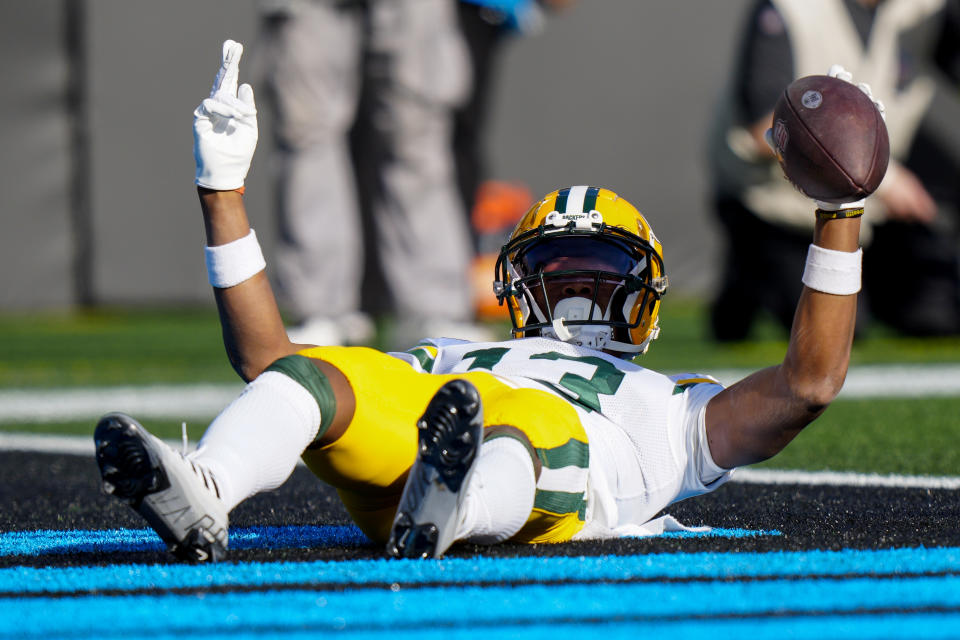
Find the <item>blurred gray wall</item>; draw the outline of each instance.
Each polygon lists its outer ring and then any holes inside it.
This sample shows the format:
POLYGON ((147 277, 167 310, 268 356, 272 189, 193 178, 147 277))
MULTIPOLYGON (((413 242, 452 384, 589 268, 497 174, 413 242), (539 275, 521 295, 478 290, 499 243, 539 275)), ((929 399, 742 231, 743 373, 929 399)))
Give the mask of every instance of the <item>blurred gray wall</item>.
MULTIPOLYGON (((229 37, 245 42, 248 56, 256 55, 257 17, 253 0, 156 1, 140 0, 76 0, 86 16, 80 30, 86 112, 78 129, 72 129, 68 104, 72 57, 66 44, 68 1, 38 0, 28 3, 0 3, 0 45, 3 85, 0 89, 0 220, 0 309, 67 307, 77 301, 76 270, 88 264, 91 302, 108 304, 208 302, 211 298, 203 266, 201 220, 192 181, 192 110, 207 93, 219 60, 220 42, 229 37), (86 134, 85 156, 76 156, 75 131, 86 134), (78 256, 76 237, 89 240, 88 260, 81 242, 78 256), (89 230, 76 222, 89 219, 89 230)), ((487 145, 493 177, 526 182, 538 196, 567 183, 608 185, 631 200, 646 214, 663 242, 674 291, 700 293, 710 286, 720 246, 706 208, 701 146, 712 103, 726 76, 745 0, 581 0, 573 8, 549 18, 541 34, 510 41, 501 60, 487 145)), ((269 261, 275 235, 271 210, 269 115, 261 116, 261 141, 248 181, 246 202, 269 261)))
POLYGON ((70 127, 67 108, 67 86, 68 74, 62 25, 62 2, 40 1, 25 3, 5 3, 0 6, 0 184, 0 307, 53 306, 69 300, 72 294, 73 247, 71 243, 70 196, 70 127))

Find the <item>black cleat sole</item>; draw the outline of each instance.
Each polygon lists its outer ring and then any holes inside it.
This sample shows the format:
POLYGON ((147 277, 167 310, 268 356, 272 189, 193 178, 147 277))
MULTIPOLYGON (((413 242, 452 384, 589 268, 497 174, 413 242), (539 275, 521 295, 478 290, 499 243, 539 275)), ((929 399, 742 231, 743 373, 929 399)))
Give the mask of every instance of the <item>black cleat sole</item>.
POLYGON ((135 420, 122 414, 108 414, 99 421, 95 429, 96 457, 101 472, 102 486, 104 492, 129 502, 134 508, 138 508, 144 496, 169 488, 169 482, 157 462, 143 444, 142 428, 135 420))
POLYGON ((167 545, 169 551, 179 559, 194 563, 219 561, 226 557, 226 549, 211 533, 201 526, 191 529, 181 541, 155 510, 143 502, 146 497, 170 489, 171 484, 162 466, 156 456, 145 443, 150 436, 136 420, 124 414, 114 413, 103 416, 96 426, 94 434, 97 462, 100 469, 102 483, 101 487, 104 492, 126 502, 144 518, 167 545))
MULTIPOLYGON (((418 457, 411 474, 425 475, 421 491, 430 491, 428 484, 443 485, 449 494, 459 494, 470 473, 482 440, 481 401, 478 391, 471 383, 458 379, 447 383, 436 392, 418 423, 418 457)), ((425 499, 424 495, 415 495, 417 487, 408 486, 405 490, 391 533, 387 548, 388 554, 395 557, 412 558, 440 557, 446 548, 438 550, 440 539, 440 523, 431 521, 429 517, 419 521, 415 512, 425 499)))
POLYGON ((400 511, 397 516, 388 552, 392 556, 396 557, 425 559, 433 556, 435 551, 438 539, 438 529, 433 523, 415 524, 409 514, 400 511))
POLYGON ((464 380, 454 380, 441 387, 428 406, 418 423, 419 458, 437 470, 443 483, 452 491, 458 491, 475 458, 481 433, 470 429, 469 424, 480 411, 480 397, 474 386, 464 380))

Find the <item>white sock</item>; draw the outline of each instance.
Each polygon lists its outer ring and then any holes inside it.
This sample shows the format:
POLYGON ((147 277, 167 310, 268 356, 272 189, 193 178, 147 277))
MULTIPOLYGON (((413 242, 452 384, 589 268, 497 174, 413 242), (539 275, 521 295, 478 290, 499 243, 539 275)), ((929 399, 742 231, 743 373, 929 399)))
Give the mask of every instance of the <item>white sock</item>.
POLYGON ((461 509, 461 521, 455 538, 481 544, 492 544, 508 539, 521 529, 529 517, 533 507, 536 488, 535 472, 529 451, 522 443, 512 437, 500 437, 485 442, 481 445, 475 469, 471 477, 461 509))
POLYGON ((316 400, 303 386, 281 372, 267 371, 249 383, 242 393, 217 416, 207 429, 191 459, 202 464, 213 473, 222 499, 229 511, 245 499, 259 492, 277 488, 290 476, 301 454, 317 435, 320 423, 320 412, 316 400))

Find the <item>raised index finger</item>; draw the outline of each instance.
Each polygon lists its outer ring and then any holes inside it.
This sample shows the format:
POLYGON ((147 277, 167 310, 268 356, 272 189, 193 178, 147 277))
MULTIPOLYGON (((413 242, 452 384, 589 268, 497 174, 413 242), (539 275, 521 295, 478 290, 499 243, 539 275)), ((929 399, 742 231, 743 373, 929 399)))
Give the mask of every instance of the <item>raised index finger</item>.
POLYGON ((237 93, 239 67, 239 63, 243 50, 243 44, 229 39, 223 43, 222 51, 221 64, 216 76, 209 96, 214 98, 216 94, 225 93, 235 97, 237 93))

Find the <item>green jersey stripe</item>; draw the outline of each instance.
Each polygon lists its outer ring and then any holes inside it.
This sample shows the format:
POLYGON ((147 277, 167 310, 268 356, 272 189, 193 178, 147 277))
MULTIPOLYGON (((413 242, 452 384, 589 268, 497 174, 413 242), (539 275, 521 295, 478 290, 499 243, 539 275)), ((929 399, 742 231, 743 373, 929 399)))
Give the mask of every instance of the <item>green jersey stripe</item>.
POLYGON ((431 372, 435 362, 435 359, 427 349, 423 347, 415 347, 407 352, 415 357, 420 364, 421 368, 427 373, 431 372))
POLYGON ((583 493, 572 493, 552 491, 537 490, 534 504, 534 508, 557 514, 580 513, 585 512, 585 507, 586 503, 583 493))
POLYGON ((536 450, 538 457, 546 468, 556 469, 569 466, 584 468, 589 467, 589 448, 587 443, 573 439, 569 439, 565 444, 552 448, 537 448, 536 450))

